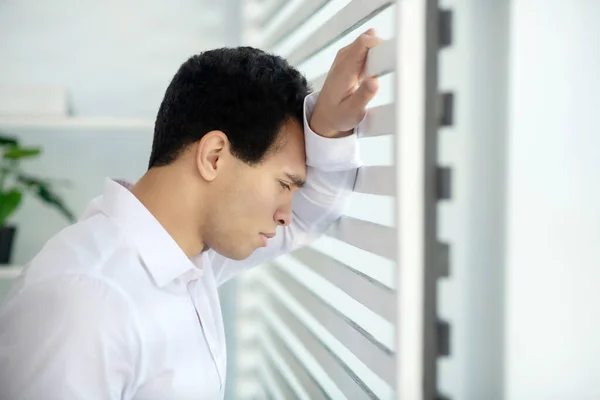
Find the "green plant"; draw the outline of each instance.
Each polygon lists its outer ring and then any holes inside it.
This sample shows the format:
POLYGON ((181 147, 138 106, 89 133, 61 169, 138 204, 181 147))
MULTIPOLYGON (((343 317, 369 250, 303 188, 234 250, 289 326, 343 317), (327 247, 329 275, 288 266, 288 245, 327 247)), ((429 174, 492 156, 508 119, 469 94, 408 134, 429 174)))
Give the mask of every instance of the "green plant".
POLYGON ((16 138, 5 135, 0 132, 0 149, 2 152, 0 159, 0 227, 5 225, 7 220, 18 208, 21 203, 24 194, 29 193, 35 196, 43 202, 56 209, 72 223, 75 219, 74 214, 66 205, 59 195, 53 190, 53 186, 56 182, 27 174, 21 170, 20 165, 21 160, 37 157, 41 154, 41 147, 25 147, 21 146, 16 138))

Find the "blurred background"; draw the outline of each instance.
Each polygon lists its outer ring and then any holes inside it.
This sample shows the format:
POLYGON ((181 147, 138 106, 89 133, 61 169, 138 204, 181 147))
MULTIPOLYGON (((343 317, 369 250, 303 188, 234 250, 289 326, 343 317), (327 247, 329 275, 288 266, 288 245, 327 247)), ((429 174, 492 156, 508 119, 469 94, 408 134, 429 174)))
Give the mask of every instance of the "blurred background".
MULTIPOLYGON (((380 75, 380 89, 365 125, 361 146, 366 165, 363 181, 378 181, 352 198, 342 223, 302 253, 287 256, 234 281, 221 290, 229 349, 228 398, 396 398, 397 362, 396 344, 402 330, 397 288, 402 267, 395 252, 401 241, 394 232, 402 227, 398 197, 381 187, 382 176, 393 186, 404 162, 394 123, 406 118, 395 104, 418 101, 420 93, 398 85, 397 70, 409 71, 416 61, 403 58, 414 39, 417 48, 423 38, 409 33, 425 31, 430 14, 411 13, 418 0, 387 1, 313 0, 171 0, 78 1, 0 0, 0 137, 18 140, 21 148, 42 150, 5 156, 3 168, 18 164, 27 175, 47 180, 53 196, 25 193, 19 206, 11 212, 7 186, 2 186, 0 209, 3 225, 16 227, 11 257, 0 269, 0 300, 14 277, 54 233, 71 223, 57 204, 79 215, 91 199, 101 193, 104 177, 137 180, 146 170, 155 118, 163 93, 180 64, 192 55, 211 48, 249 44, 286 56, 318 89, 338 49, 372 26, 389 46, 375 54, 370 69, 380 75)), ((426 391, 453 399, 564 400, 600 400, 600 290, 600 134, 596 117, 600 106, 600 2, 593 0, 440 0, 427 3, 451 12, 451 40, 445 45, 435 45, 435 92, 453 94, 452 119, 436 124, 435 162, 451 169, 452 196, 435 206, 435 240, 449 245, 449 273, 426 287, 426 296, 436 302, 425 312, 425 331, 436 329, 426 319, 433 316, 447 322, 451 332, 436 332, 443 339, 425 359, 435 363, 435 380, 426 391)), ((424 116, 438 115, 438 102, 424 108, 424 116)), ((417 67, 414 79, 424 78, 417 67)))
MULTIPOLYGON (((121 177, 131 180, 137 179, 146 169, 151 144, 154 120, 165 89, 181 63, 191 55, 209 48, 240 44, 240 4, 236 1, 181 1, 177 2, 151 1, 110 1, 106 2, 65 0, 46 2, 33 0, 19 1, 0 1, 0 130, 7 135, 17 135, 23 145, 43 147, 43 156, 23 161, 22 168, 45 177, 69 180, 71 185, 63 190, 64 199, 78 214, 90 200, 101 192, 103 177, 121 177)), ((31 258, 48 237, 67 223, 58 215, 26 197, 20 212, 15 215, 15 222, 20 228, 14 250, 14 263, 21 264, 31 258)))

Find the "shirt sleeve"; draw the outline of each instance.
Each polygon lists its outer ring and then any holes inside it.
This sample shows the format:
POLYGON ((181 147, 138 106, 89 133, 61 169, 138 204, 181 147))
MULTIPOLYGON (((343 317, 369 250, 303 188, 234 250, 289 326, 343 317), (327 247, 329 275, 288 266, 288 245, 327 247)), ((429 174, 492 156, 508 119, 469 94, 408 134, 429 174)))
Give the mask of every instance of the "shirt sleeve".
POLYGON ((280 255, 290 252, 308 244, 319 236, 335 221, 341 216, 346 202, 354 187, 358 169, 362 164, 359 153, 357 127, 351 135, 340 138, 324 138, 313 131, 308 124, 319 92, 315 92, 305 98, 304 107, 304 127, 307 170, 307 177, 305 185, 295 193, 292 201, 293 219, 291 224, 286 227, 278 226, 275 238, 269 240, 268 247, 257 249, 247 260, 237 261, 226 258, 212 251, 211 255, 213 268, 218 284, 222 284, 244 270, 273 259, 280 255))
POLYGON ((85 399, 93 400, 132 399, 135 390, 137 361, 140 353, 140 341, 129 304, 118 290, 100 279, 74 274, 45 280, 23 289, 9 299, 0 312, 0 398, 8 400, 21 400, 56 399, 64 400, 85 399))

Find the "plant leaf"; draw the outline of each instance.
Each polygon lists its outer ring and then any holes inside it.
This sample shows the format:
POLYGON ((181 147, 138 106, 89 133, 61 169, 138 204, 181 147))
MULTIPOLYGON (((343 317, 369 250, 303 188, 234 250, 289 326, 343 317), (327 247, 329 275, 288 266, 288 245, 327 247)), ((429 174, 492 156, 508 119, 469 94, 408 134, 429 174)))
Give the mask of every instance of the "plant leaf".
POLYGON ((68 209, 63 200, 46 185, 44 184, 38 186, 37 194, 39 198, 47 204, 57 208, 59 212, 65 216, 70 222, 74 222, 75 218, 74 214, 68 209))
POLYGON ((58 209, 58 211, 66 217, 70 222, 74 222, 75 218, 73 212, 69 210, 65 203, 60 196, 52 191, 50 183, 35 177, 23 174, 19 174, 16 178, 17 180, 28 188, 34 190, 36 195, 45 203, 58 209))
POLYGON ((8 136, 3 135, 5 134, 0 133, 0 146, 18 146, 18 142, 16 138, 8 136))
POLYGON ((19 182, 30 188, 38 188, 38 187, 43 185, 47 185, 47 182, 35 177, 22 174, 18 174, 16 178, 19 182))
POLYGON ((0 225, 4 225, 7 218, 17 209, 21 202, 22 198, 22 193, 17 190, 12 190, 5 193, 0 193, 0 225))
POLYGON ((33 157, 39 155, 41 152, 41 148, 25 148, 15 147, 8 150, 4 153, 4 159, 19 159, 27 157, 33 157))

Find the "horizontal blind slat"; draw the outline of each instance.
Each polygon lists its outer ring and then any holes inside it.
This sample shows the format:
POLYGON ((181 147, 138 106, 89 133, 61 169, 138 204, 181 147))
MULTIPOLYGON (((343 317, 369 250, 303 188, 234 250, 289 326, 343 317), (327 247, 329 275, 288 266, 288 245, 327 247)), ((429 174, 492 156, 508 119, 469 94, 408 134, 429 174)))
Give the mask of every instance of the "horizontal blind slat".
POLYGON ((340 289, 335 286, 289 255, 285 255, 276 259, 273 263, 327 304, 343 315, 354 323, 375 341, 390 351, 394 351, 395 347, 394 336, 394 325, 388 321, 348 295, 340 289))
POLYGON ((282 377, 280 373, 272 369, 269 361, 265 358, 262 362, 258 364, 258 376, 267 392, 270 399, 286 399, 294 397, 294 393, 282 377))
POLYGON ((390 135, 385 135, 383 136, 376 136, 359 138, 360 156, 364 165, 372 166, 376 165, 381 166, 394 166, 394 159, 393 146, 395 142, 394 136, 390 135))
POLYGON ((394 358, 389 349, 385 349, 365 335, 364 331, 356 328, 349 320, 321 301, 313 294, 309 292, 283 272, 274 269, 263 278, 262 283, 272 298, 271 303, 280 303, 291 314, 305 325, 319 340, 339 357, 372 391, 382 394, 386 392, 385 383, 393 388, 395 379, 394 370, 394 358))
POLYGON ((354 189, 357 192, 368 194, 391 196, 395 195, 395 168, 390 166, 367 166, 359 169, 354 189))
POLYGON ((365 275, 359 273, 351 269, 334 258, 325 255, 311 248, 305 248, 292 253, 293 257, 318 274, 373 311, 382 316, 392 323, 395 319, 395 299, 394 292, 365 275))
POLYGON ((309 247, 334 257, 356 271, 373 279, 391 289, 395 288, 395 284, 394 273, 396 265, 394 261, 361 249, 329 236, 325 235, 312 243, 309 247))
POLYGON ((253 23, 260 26, 264 27, 281 9, 285 4, 287 0, 265 0, 264 4, 260 5, 261 12, 254 18, 253 23))
POLYGON ((265 32, 265 37, 260 45, 264 48, 270 49, 284 38, 292 33, 301 25, 306 22, 307 19, 321 8, 325 4, 331 0, 305 0, 300 6, 294 9, 292 14, 287 18, 279 21, 276 27, 269 32, 265 32))
MULTIPOLYGON (((327 397, 343 399, 346 398, 343 392, 331 378, 320 361, 324 361, 322 352, 310 342, 311 350, 308 349, 305 336, 302 340, 298 337, 296 330, 295 332, 285 323, 281 319, 272 309, 270 305, 266 305, 263 310, 263 316, 268 328, 272 332, 271 340, 276 341, 280 341, 284 346, 302 366, 302 367, 318 385, 320 391, 324 392, 327 397)), ((314 398, 319 392, 311 391, 309 394, 314 398)), ((286 359, 290 359, 289 355, 286 359)))
POLYGON ((311 394, 315 394, 315 390, 310 390, 310 394, 304 387, 311 389, 311 383, 311 379, 296 358, 290 355, 285 349, 281 349, 263 326, 259 339, 259 343, 269 360, 271 367, 276 371, 278 371, 288 384, 290 388, 293 392, 296 398, 303 400, 311 400, 311 394))
MULTIPOLYGON (((382 42, 381 44, 369 50, 365 67, 365 77, 378 77, 386 74, 392 72, 394 68, 396 43, 394 38, 382 42)), ((311 79, 310 84, 314 90, 321 90, 327 76, 327 72, 315 78, 311 79)))
POLYGON ((393 134, 395 129, 395 104, 386 104, 384 105, 378 106, 367 109, 367 114, 364 120, 358 125, 358 136, 363 137, 380 136, 393 134))
POLYGON ((260 385, 255 376, 253 372, 252 374, 242 378, 238 378, 237 387, 237 392, 238 396, 243 393, 243 398, 255 399, 256 397, 264 394, 264 390, 260 385))
POLYGON ((351 194, 344 210, 343 215, 394 228, 395 218, 394 197, 360 193, 356 191, 351 194))
POLYGON ((277 317, 314 357, 317 362, 322 366, 328 377, 344 394, 349 399, 369 399, 378 397, 365 385, 360 376, 358 376, 343 363, 336 354, 321 341, 318 340, 313 333, 292 314, 291 314, 278 302, 269 303, 268 312, 273 312, 277 317))
POLYGON ((327 230, 326 234, 349 244, 392 260, 395 258, 395 229, 393 228, 364 221, 349 217, 344 216, 339 219, 327 230))
POLYGON ((378 77, 384 75, 393 71, 395 66, 396 48, 396 43, 395 38, 384 41, 369 51, 366 62, 365 69, 365 76, 378 77))
POLYGON ((360 25, 364 22, 391 5, 394 1, 386 0, 353 0, 327 22, 318 28, 288 55, 284 55, 290 63, 296 65, 303 61, 337 39, 360 25))

